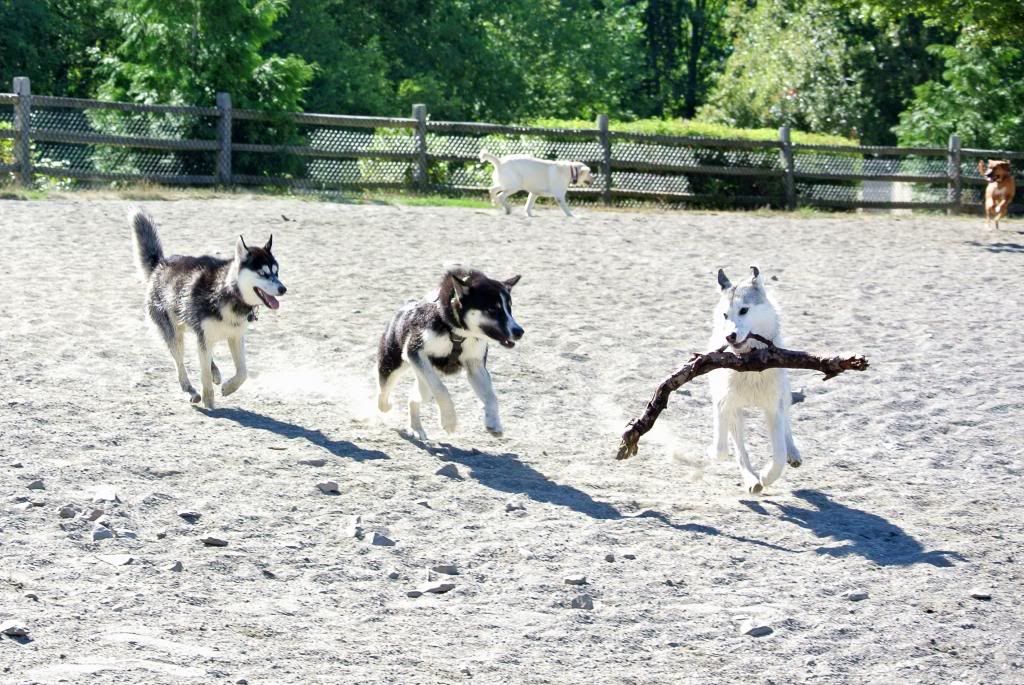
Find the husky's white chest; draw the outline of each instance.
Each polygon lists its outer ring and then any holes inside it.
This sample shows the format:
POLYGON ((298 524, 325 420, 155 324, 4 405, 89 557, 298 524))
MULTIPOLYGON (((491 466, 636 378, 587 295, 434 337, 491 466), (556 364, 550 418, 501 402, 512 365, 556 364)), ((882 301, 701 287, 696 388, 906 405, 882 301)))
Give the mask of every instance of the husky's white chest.
POLYGON ((248 319, 237 314, 231 306, 225 306, 220 309, 220 318, 209 317, 203 321, 203 333, 208 344, 223 340, 240 338, 246 334, 248 326, 248 319))
POLYGON ((785 369, 770 369, 760 372, 740 372, 724 369, 719 369, 710 373, 711 394, 716 403, 722 403, 734 407, 756 407, 767 408, 777 406, 788 391, 788 378, 785 369))

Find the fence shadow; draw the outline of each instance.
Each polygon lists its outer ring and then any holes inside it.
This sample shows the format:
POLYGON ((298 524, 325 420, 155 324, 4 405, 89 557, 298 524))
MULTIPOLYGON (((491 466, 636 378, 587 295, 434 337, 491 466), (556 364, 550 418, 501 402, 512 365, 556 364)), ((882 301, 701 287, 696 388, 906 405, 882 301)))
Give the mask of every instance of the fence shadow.
MULTIPOLYGON (((948 551, 926 550, 920 542, 901 528, 880 516, 839 503, 820 491, 803 489, 792 494, 811 506, 805 507, 768 501, 764 503, 774 506, 782 515, 782 520, 806 528, 821 538, 833 538, 845 544, 816 548, 818 554, 838 557, 857 555, 883 566, 908 566, 924 562, 939 567, 951 567, 953 560, 964 561, 959 553, 948 551)), ((765 507, 756 502, 743 502, 751 509, 763 515, 772 515, 765 507)))
POLYGON ((312 429, 244 409, 231 408, 200 410, 212 418, 231 420, 245 427, 268 431, 289 439, 302 439, 335 455, 359 461, 383 459, 390 458, 386 453, 376 450, 365 449, 349 441, 329 438, 320 429, 312 429))

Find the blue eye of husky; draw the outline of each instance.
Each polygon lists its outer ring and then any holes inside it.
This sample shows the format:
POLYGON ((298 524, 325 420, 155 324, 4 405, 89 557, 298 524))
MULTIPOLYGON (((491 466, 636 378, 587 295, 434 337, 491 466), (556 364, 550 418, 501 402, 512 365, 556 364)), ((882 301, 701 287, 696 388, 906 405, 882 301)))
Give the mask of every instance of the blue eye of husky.
POLYGON ((739 315, 745 315, 748 313, 749 309, 750 308, 744 307, 739 310, 739 315))

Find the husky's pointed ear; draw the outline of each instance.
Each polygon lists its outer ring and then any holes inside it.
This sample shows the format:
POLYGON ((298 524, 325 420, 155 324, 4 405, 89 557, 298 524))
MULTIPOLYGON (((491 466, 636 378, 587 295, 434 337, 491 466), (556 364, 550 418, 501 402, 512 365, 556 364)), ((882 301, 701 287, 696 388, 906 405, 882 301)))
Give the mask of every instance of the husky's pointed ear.
POLYGON ((723 290, 733 287, 730 281, 722 269, 719 269, 717 277, 719 286, 723 290))
POLYGON ((248 253, 248 248, 244 241, 243 237, 240 234, 236 242, 235 251, 236 260, 240 261, 244 260, 248 253))
POLYGON ((272 233, 264 247, 264 249, 268 252, 270 252, 272 247, 272 242, 273 238, 272 233))
POLYGON ((754 287, 761 288, 765 285, 764 284, 763 277, 758 267, 754 265, 750 265, 751 275, 751 283, 754 287))
POLYGON ((510 290, 520 281, 522 275, 518 274, 508 279, 503 282, 506 287, 510 290))

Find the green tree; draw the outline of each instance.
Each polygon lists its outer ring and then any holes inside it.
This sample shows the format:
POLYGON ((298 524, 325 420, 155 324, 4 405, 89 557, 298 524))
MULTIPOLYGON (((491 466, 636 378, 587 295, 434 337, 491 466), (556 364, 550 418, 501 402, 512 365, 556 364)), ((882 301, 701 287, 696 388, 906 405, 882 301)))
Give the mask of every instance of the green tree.
POLYGON ((753 10, 734 16, 738 36, 734 48, 717 83, 700 112, 700 117, 709 121, 743 127, 758 127, 787 125, 803 130, 827 133, 847 134, 859 124, 865 101, 859 85, 861 75, 852 68, 850 47, 838 27, 840 23, 834 10, 818 0, 762 0, 753 10))
POLYGON ((314 72, 313 66, 297 56, 264 55, 261 50, 275 35, 274 24, 287 10, 287 0, 186 0, 171 2, 164 0, 113 0, 106 14, 119 30, 120 38, 101 64, 105 78, 97 90, 102 98, 153 103, 212 104, 218 91, 230 92, 237 106, 292 112, 301 108, 303 96, 314 72))
POLYGON ((955 45, 934 46, 930 49, 944 60, 945 68, 940 78, 926 82, 915 89, 915 97, 900 117, 900 124, 894 128, 901 144, 945 146, 950 134, 957 133, 965 146, 1021 150, 1024 146, 1024 72, 1024 50, 1015 45, 991 44, 965 32, 955 45))

